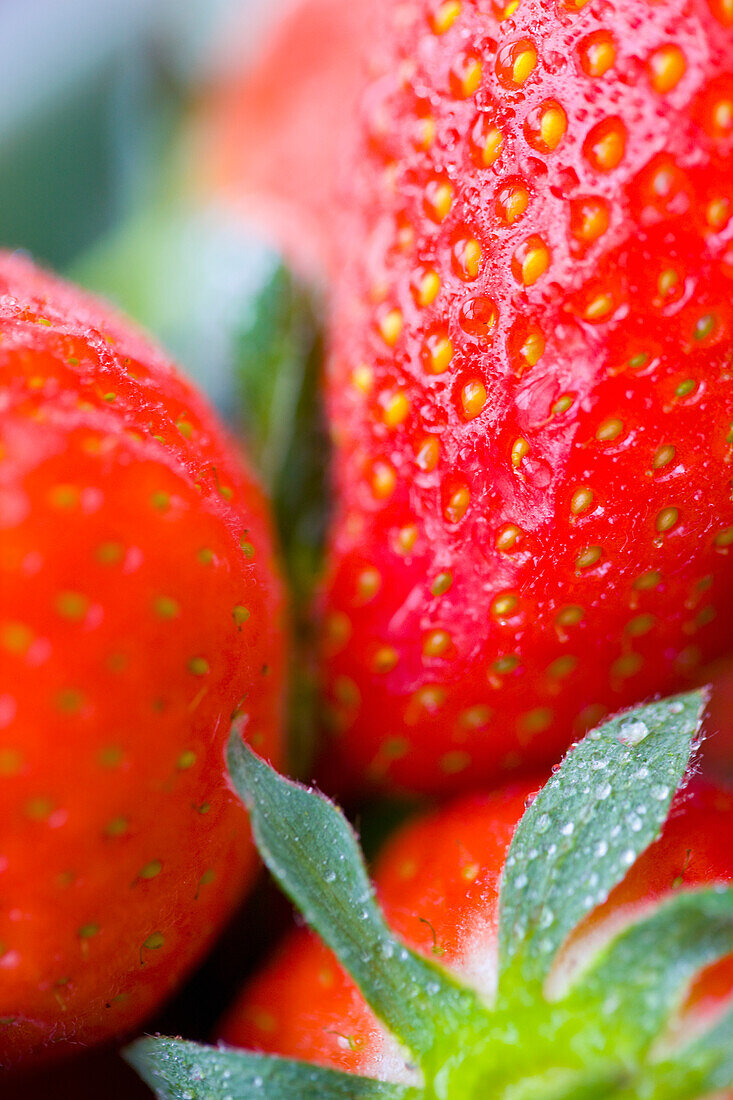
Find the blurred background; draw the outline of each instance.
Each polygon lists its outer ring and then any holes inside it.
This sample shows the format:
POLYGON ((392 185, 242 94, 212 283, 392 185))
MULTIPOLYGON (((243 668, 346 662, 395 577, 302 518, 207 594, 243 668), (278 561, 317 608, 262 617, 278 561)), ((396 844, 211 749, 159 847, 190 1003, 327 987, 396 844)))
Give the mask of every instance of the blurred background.
POLYGON ((205 152, 196 151, 201 128, 195 120, 201 102, 233 74, 242 71, 285 0, 257 4, 247 0, 37 0, 0 0, 0 40, 3 54, 0 93, 0 247, 26 249, 39 260, 105 294, 156 334, 226 412, 228 377, 235 327, 246 314, 246 303, 265 283, 275 261, 268 247, 242 218, 233 216, 217 198, 205 152))

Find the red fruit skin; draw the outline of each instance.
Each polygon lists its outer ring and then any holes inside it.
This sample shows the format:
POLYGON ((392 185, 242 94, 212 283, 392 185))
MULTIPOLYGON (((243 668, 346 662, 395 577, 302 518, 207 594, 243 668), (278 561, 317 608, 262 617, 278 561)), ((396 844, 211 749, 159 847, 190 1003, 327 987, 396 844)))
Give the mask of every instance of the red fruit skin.
MULTIPOLYGON (((247 221, 265 231, 299 269, 319 278, 334 261, 333 210, 337 181, 343 158, 344 140, 366 77, 366 43, 374 37, 375 13, 382 1, 294 0, 268 31, 251 64, 242 65, 241 50, 222 64, 218 78, 203 98, 193 130, 194 144, 199 153, 193 158, 203 191, 236 208, 247 221)), ((251 40, 250 17, 243 27, 230 27, 229 38, 241 43, 251 40)))
MULTIPOLYGON (((389 924, 410 946, 459 974, 488 997, 494 991, 498 892, 501 872, 512 834, 535 787, 525 786, 463 797, 406 825, 390 839, 374 870, 377 892, 389 924)), ((245 989, 224 1022, 220 1037, 233 1045, 298 1058, 350 1072, 410 1082, 410 1073, 395 1044, 386 1034, 332 954, 308 930, 297 929, 285 940, 273 958, 245 989)), ((572 938, 557 969, 558 976, 586 955, 589 937, 599 940, 674 889, 733 882, 733 793, 698 780, 679 797, 660 839, 645 852, 606 902, 581 925, 572 938)), ((703 1014, 720 1007, 733 992, 733 958, 729 956, 699 977, 690 993, 685 1012, 703 1014)))
POLYGON ((246 739, 279 760, 283 683, 283 599, 273 555, 266 501, 202 399, 154 347, 110 310, 17 256, 0 255, 0 1066, 22 1064, 128 1032, 142 1022, 200 958, 255 871, 257 862, 243 809, 227 787, 224 750, 233 714, 246 739))
POLYGON ((388 39, 391 62, 363 98, 356 149, 344 159, 353 194, 339 225, 341 261, 331 318, 328 398, 334 441, 335 508, 324 602, 324 685, 332 713, 322 781, 327 789, 399 788, 447 794, 557 759, 568 743, 608 712, 688 683, 697 666, 730 646, 732 505, 730 487, 733 236, 729 107, 733 100, 733 31, 720 5, 675 0, 639 7, 618 2, 572 10, 549 0, 523 0, 513 17, 500 20, 488 0, 466 0, 448 30, 435 34, 438 8, 422 0, 407 0, 388 39), (676 85, 663 94, 651 84, 678 71, 663 51, 673 45, 686 66, 676 85), (546 108, 550 149, 537 127, 546 108))

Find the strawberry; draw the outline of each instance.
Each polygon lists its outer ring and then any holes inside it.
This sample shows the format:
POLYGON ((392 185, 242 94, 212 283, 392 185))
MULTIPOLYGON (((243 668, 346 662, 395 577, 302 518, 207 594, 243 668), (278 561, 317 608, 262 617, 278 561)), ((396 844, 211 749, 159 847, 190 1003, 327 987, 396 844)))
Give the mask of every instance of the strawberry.
POLYGON ((336 224, 341 259, 331 315, 328 396, 333 434, 336 502, 325 596, 324 677, 333 736, 326 750, 328 789, 373 786, 445 793, 496 780, 520 765, 547 764, 604 714, 677 685, 730 643, 725 610, 733 595, 731 316, 733 265, 733 10, 720 0, 664 0, 649 6, 524 0, 504 8, 487 0, 406 0, 385 38, 389 61, 364 97, 353 150, 342 152, 351 193, 336 224))
POLYGON ((376 903, 350 826, 327 799, 285 780, 234 739, 229 753, 233 780, 251 812, 255 837, 269 867, 324 941, 299 929, 246 991, 224 1026, 224 1041, 252 1045, 257 1054, 163 1039, 141 1040, 127 1054, 160 1099, 239 1097, 417 1100, 607 1097, 699 1100, 710 1095, 732 1097, 733 881, 731 838, 732 792, 697 782, 679 796, 701 718, 700 696, 694 693, 618 715, 576 746, 537 795, 532 784, 466 796, 407 825, 390 842, 378 865, 376 903))
POLYGON ((42 1058, 132 1030, 163 1000, 202 954, 254 873, 256 858, 242 808, 226 787, 223 750, 231 722, 264 752, 278 760, 283 676, 282 596, 272 553, 267 506, 260 492, 201 398, 145 338, 105 306, 15 256, 0 255, 0 914, 0 1067, 42 1058))

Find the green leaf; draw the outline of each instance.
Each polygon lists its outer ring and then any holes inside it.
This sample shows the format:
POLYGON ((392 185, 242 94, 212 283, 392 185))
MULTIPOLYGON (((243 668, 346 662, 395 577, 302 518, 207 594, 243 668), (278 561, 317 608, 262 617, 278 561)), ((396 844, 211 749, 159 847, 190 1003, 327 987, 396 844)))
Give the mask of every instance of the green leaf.
POLYGON ((610 1049, 619 1060, 644 1053, 678 1007, 691 980, 703 967, 733 951, 733 889, 713 888, 675 894, 658 908, 623 931, 594 959, 591 967, 574 986, 564 1005, 570 1011, 593 1022, 589 1030, 602 1053, 610 1049))
POLYGON ((677 1059, 666 1063, 667 1076, 673 1080, 692 1074, 696 1075, 697 1096, 704 1096, 726 1089, 733 1089, 733 1009, 729 1007, 727 1011, 709 1028, 693 1042, 679 1052, 677 1059))
POLYGON ((419 1100, 423 1095, 421 1090, 360 1077, 305 1063, 230 1049, 212 1047, 182 1040, 149 1037, 136 1041, 123 1054, 160 1100, 309 1100, 419 1100))
POLYGON ((507 994, 507 985, 520 986, 544 981, 559 947, 584 916, 605 900, 639 855, 659 836, 673 797, 684 778, 699 729, 706 696, 700 691, 637 708, 617 716, 586 736, 569 754, 524 814, 514 836, 506 862, 501 889, 499 930, 500 994, 507 994), (515 972, 507 984, 508 970, 515 972))
POLYGON ((390 931, 375 900, 356 836, 342 813, 323 796, 285 779, 257 756, 234 733, 229 742, 228 762, 233 783, 250 813, 253 831, 261 856, 280 885, 354 979, 373 1010, 409 1049, 421 1057, 435 1052, 450 1033, 472 1025, 479 1026, 486 1016, 472 991, 461 986, 441 968, 406 948, 390 931))

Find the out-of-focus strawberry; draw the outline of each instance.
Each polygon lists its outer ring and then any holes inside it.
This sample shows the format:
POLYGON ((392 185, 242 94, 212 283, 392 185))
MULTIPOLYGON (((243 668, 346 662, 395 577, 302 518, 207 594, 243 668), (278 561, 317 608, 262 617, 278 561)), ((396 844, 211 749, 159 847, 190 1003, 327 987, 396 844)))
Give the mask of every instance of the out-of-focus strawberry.
POLYGON ((0 258, 0 1066, 22 1063, 130 1031, 160 1004, 204 951, 252 876, 256 862, 245 815, 226 785, 223 751, 232 718, 247 740, 279 758, 283 657, 282 597, 273 557, 266 501, 203 401, 154 347, 110 310, 16 256, 0 258))

